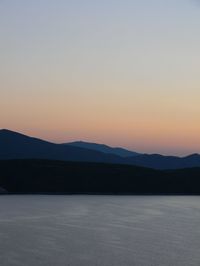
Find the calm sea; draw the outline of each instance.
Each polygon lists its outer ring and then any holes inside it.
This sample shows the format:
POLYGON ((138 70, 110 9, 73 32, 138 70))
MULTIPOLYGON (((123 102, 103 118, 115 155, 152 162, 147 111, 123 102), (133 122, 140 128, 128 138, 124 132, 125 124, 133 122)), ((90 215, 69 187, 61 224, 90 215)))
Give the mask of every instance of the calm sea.
POLYGON ((7 266, 111 266, 191 266, 200 266, 200 197, 170 196, 0 196, 0 266, 7 266))

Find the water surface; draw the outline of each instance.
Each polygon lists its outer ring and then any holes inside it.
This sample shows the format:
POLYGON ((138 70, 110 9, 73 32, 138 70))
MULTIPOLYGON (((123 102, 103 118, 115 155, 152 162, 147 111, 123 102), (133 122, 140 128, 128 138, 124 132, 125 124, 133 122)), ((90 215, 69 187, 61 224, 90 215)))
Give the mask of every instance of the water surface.
POLYGON ((191 266, 200 266, 200 197, 170 196, 0 196, 0 266, 102 266, 191 266))

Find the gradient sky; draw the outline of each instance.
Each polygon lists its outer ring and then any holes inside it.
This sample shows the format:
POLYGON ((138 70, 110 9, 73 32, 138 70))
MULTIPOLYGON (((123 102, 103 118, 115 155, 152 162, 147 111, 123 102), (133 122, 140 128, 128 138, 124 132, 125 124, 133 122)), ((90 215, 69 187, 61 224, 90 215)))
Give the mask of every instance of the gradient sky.
POLYGON ((100 0, 36 0, 32 1, 22 0, 0 0, 0 127, 18 131, 57 142, 65 142, 79 139, 99 142, 115 146, 122 146, 142 152, 185 155, 189 153, 200 152, 200 5, 198 1, 188 0, 100 0))

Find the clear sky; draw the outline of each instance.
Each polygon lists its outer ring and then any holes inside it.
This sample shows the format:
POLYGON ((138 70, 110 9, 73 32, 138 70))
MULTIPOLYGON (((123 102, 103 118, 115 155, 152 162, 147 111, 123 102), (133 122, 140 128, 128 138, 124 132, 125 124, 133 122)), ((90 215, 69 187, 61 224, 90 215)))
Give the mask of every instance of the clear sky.
POLYGON ((22 0, 0 0, 0 127, 18 131, 57 142, 65 142, 79 139, 104 143, 114 146, 122 146, 142 152, 185 155, 194 152, 200 152, 200 5, 198 0, 97 0, 36 0, 32 1, 22 0))

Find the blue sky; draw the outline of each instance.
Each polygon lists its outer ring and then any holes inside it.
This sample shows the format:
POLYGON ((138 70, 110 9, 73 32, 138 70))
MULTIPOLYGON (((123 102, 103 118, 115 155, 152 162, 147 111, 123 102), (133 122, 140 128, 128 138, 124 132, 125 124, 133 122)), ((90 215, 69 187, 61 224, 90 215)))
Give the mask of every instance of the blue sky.
POLYGON ((200 93, 200 55, 199 51, 200 43, 200 7, 198 1, 174 0, 107 1, 53 0, 19 1, 0 0, 0 7, 0 105, 2 109, 0 116, 0 124, 4 127, 29 133, 56 141, 64 141, 76 139, 82 139, 103 142, 113 145, 121 145, 141 151, 180 154, 199 151, 200 147, 199 135, 200 131, 199 121, 200 111, 199 103, 200 93))

